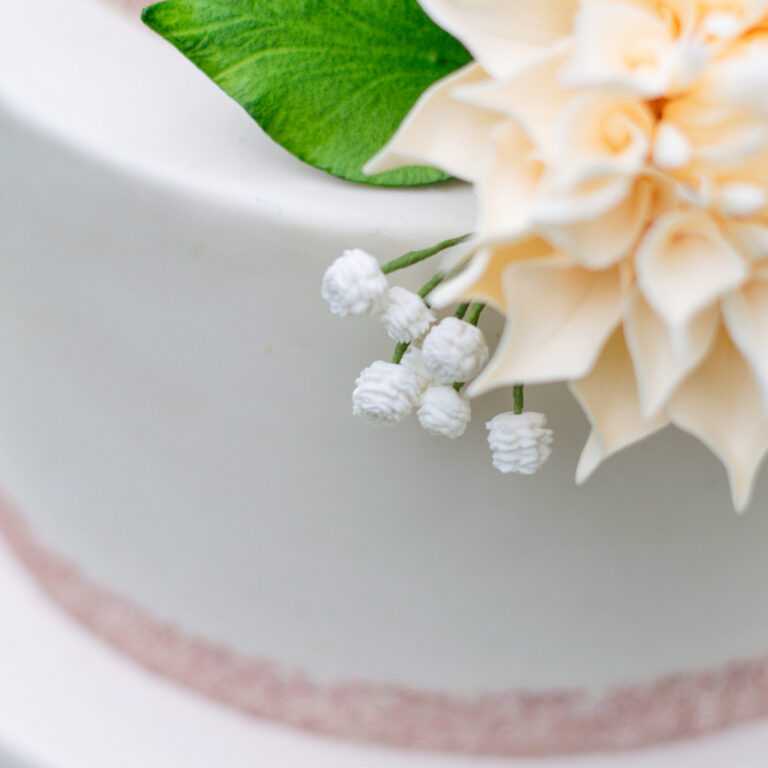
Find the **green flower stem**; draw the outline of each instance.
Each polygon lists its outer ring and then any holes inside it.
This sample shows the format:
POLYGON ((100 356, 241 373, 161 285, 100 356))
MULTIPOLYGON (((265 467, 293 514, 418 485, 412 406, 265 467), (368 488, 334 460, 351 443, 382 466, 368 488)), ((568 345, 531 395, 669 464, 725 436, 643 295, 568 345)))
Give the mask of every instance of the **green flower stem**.
POLYGON ((472 307, 466 317, 466 322, 472 325, 477 326, 480 316, 484 309, 485 305, 481 303, 475 303, 472 307))
POLYGON ((516 385, 513 387, 514 407, 514 414, 522 414, 524 407, 524 389, 523 385, 516 385))
POLYGON ((393 356, 392 361, 395 364, 400 364, 404 355, 410 346, 410 342, 401 342, 396 345, 393 356))
POLYGON ((418 294, 427 304, 426 299, 431 292, 446 279, 449 273, 444 270, 434 274, 436 275, 418 291, 418 294))
POLYGON ((470 303, 469 302, 461 304, 457 307, 455 313, 455 317, 459 319, 463 319, 467 313, 470 307, 470 303))
POLYGON ((472 236, 471 233, 459 237, 448 239, 428 248, 407 253, 400 257, 389 262, 382 267, 382 272, 389 274, 393 272, 416 264, 442 251, 466 241, 472 236))

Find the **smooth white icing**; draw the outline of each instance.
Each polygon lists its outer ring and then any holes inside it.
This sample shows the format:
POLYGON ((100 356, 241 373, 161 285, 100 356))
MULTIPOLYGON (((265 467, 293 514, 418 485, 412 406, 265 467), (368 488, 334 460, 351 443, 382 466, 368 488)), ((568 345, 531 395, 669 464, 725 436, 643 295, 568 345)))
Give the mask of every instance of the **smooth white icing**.
MULTIPOLYGON (((412 419, 393 430, 374 430, 349 414, 353 381, 362 367, 391 353, 392 344, 377 324, 334 319, 319 294, 323 271, 344 248, 360 246, 386 259, 470 229, 473 213, 470 192, 454 183, 427 190, 389 191, 346 184, 300 164, 265 139, 247 116, 164 42, 87 0, 28 0, 7 6, 0 32, 0 358, 0 483, 24 511, 37 535, 92 576, 182 627, 238 649, 304 669, 318 679, 364 678, 450 691, 607 685, 715 665, 768 650, 768 479, 761 477, 748 515, 733 516, 725 480, 717 461, 690 437, 668 430, 613 459, 583 489, 573 486, 573 473, 588 426, 569 394, 559 386, 529 389, 528 407, 545 413, 556 434, 556 450, 547 465, 533 478, 503 477, 492 468, 483 423, 511 406, 511 392, 497 392, 473 402, 474 420, 461 441, 435 441, 412 419)), ((495 342, 500 327, 487 312, 481 323, 495 342)), ((417 270, 411 289, 429 273, 417 270)))

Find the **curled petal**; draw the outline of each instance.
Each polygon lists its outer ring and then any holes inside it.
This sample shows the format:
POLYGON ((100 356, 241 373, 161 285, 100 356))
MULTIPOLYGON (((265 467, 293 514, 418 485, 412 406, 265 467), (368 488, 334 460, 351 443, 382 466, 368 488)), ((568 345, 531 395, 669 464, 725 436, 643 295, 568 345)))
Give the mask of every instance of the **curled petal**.
POLYGON ((724 321, 733 341, 751 366, 762 396, 764 411, 768 417, 768 280, 760 279, 752 281, 741 289, 725 298, 722 306, 724 321))
POLYGON ((479 394, 494 387, 515 383, 537 383, 579 378, 589 372, 606 340, 620 320, 623 307, 623 297, 619 270, 614 268, 597 272, 557 261, 537 264, 521 264, 508 267, 503 275, 504 292, 507 305, 508 323, 494 358, 470 389, 470 395, 479 394))
POLYGON ((768 227, 760 224, 748 222, 731 221, 724 223, 723 228, 726 235, 734 246, 749 259, 756 261, 768 258, 768 227))
POLYGON ((692 317, 705 308, 722 295, 739 286, 747 276, 747 266, 745 261, 720 232, 715 222, 703 212, 681 211, 665 214, 650 228, 637 249, 636 263, 638 284, 648 302, 659 316, 670 328, 678 343, 685 344, 685 330, 692 317))
POLYGON ((460 301, 477 301, 487 303, 501 312, 506 311, 506 300, 503 289, 503 274, 510 265, 521 262, 532 262, 555 258, 558 254, 551 245, 537 236, 527 235, 514 242, 484 247, 475 253, 466 269, 457 276, 442 285, 430 294, 430 304, 438 308, 460 301))
POLYGON ((542 170, 541 163, 534 158, 532 145, 523 130, 515 123, 509 121, 495 128, 493 136, 493 155, 487 171, 478 184, 478 195, 480 202, 480 218, 479 229, 487 239, 514 238, 525 232, 530 227, 531 209, 542 170))
POLYGON ((563 191, 548 189, 543 190, 539 200, 535 203, 532 213, 534 226, 541 229, 554 225, 565 225, 582 222, 588 219, 600 216, 617 207, 629 194, 633 187, 633 179, 614 175, 606 178, 597 178, 588 183, 574 189, 563 191))
POLYGON ((581 264, 592 269, 600 269, 615 263, 618 259, 626 255, 637 240, 651 213, 653 192, 649 180, 641 179, 635 185, 631 193, 615 207, 600 216, 571 223, 540 225, 542 233, 562 250, 570 254, 581 264))
POLYGON ((559 72, 572 46, 572 41, 568 39, 561 44, 552 47, 534 58, 514 75, 503 80, 491 80, 457 91, 457 97, 472 104, 506 114, 522 127, 529 139, 536 145, 549 144, 552 129, 560 110, 572 94, 559 86, 559 72))
POLYGON ((660 96, 669 88, 676 74, 674 67, 678 63, 673 41, 667 24, 657 12, 638 3, 625 3, 608 0, 588 0, 577 15, 574 53, 564 73, 565 83, 571 86, 611 85, 650 97, 660 96))
POLYGON ((480 64, 495 77, 501 78, 511 75, 530 57, 539 53, 541 49, 554 43, 571 32, 579 0, 419 0, 421 5, 434 21, 463 42, 480 64))
POLYGON ((649 156, 654 126, 654 117, 649 107, 642 101, 635 98, 618 95, 610 91, 588 90, 573 97, 565 104, 553 126, 551 141, 542 151, 546 154, 551 175, 550 183, 558 188, 578 186, 607 174, 636 175, 643 169, 649 156))
POLYGON ((643 416, 632 363, 622 329, 617 329, 606 344, 596 364, 588 376, 571 384, 570 388, 583 408, 592 426, 592 431, 581 457, 577 471, 576 481, 581 484, 593 473, 600 463, 611 455, 663 428, 669 421, 663 413, 648 420, 643 416))
POLYGON ((502 120, 499 114, 483 108, 457 101, 452 95, 456 88, 484 80, 488 77, 478 65, 470 64, 436 83, 425 91, 390 141, 364 168, 365 173, 372 174, 384 172, 405 166, 429 164, 465 180, 475 180, 487 157, 491 130, 502 120))
POLYGON ((686 158, 680 156, 679 161, 695 159, 708 163, 726 164, 748 161, 752 155, 764 149, 768 143, 768 131, 763 121, 755 120, 753 115, 732 105, 709 101, 709 94, 689 93, 670 102, 664 109, 664 128, 666 132, 673 131, 680 143, 685 145, 686 158))
POLYGON ((713 61, 695 87, 695 97, 700 103, 714 105, 726 106, 732 109, 741 109, 764 116, 766 108, 764 94, 768 86, 768 46, 764 37, 756 37, 752 39, 746 39, 730 48, 725 55, 713 61))
POLYGON ((740 511, 746 507, 749 501, 757 471, 768 448, 768 424, 762 410, 761 395, 747 364, 723 328, 710 353, 702 364, 690 375, 673 396, 668 407, 670 416, 676 425, 697 437, 719 457, 727 468, 734 505, 740 511))
POLYGON ((638 290, 630 299, 625 324, 625 334, 636 375, 643 418, 651 418, 657 415, 680 383, 701 361, 710 349, 719 325, 719 313, 715 305, 706 309, 692 320, 687 335, 688 343, 683 350, 678 349, 666 325, 653 310, 638 290))

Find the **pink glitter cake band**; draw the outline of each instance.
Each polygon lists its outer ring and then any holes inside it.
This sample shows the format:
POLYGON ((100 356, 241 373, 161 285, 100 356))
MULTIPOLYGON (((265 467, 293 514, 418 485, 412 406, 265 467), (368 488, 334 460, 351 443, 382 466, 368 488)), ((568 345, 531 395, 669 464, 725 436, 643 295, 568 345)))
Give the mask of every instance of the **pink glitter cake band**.
POLYGON ((37 543, 23 520, 6 501, 0 500, 0 529, 14 552, 46 593, 80 623, 143 666, 200 693, 252 715, 329 736, 401 747, 487 755, 526 756, 630 748, 698 735, 768 714, 768 655, 708 671, 670 676, 650 683, 617 688, 598 698, 573 690, 544 692, 508 691, 461 698, 437 692, 415 690, 379 682, 353 681, 335 684, 318 684, 300 670, 291 670, 264 659, 251 658, 182 631, 87 578, 75 566, 37 543))

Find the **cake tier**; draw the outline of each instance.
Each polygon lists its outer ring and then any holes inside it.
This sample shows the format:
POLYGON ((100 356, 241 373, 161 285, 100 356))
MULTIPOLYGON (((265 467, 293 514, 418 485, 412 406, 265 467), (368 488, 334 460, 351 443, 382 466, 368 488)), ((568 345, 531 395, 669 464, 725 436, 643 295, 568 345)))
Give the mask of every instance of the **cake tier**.
POLYGON ((5 512, 4 527, 53 595, 114 642, 152 666, 249 711, 340 735, 471 751, 532 752, 624 745, 692 733, 767 711, 768 588, 768 477, 760 479, 749 515, 732 514, 725 476, 708 452, 688 436, 669 430, 611 460, 583 489, 572 478, 588 424, 563 386, 530 389, 529 407, 546 412, 555 431, 555 455, 535 478, 505 477, 492 470, 483 424, 511 404, 510 392, 497 392, 475 402, 472 426, 459 442, 432 439, 412 421, 392 430, 374 430, 350 415, 350 391, 358 370, 392 350, 377 324, 333 319, 318 293, 324 267, 345 247, 364 246, 383 260, 472 228, 471 191, 455 183, 419 190, 383 190, 345 183, 304 166, 270 143, 253 122, 168 45, 110 9, 89 0, 28 0, 8 6, 0 33, 0 356, 0 482, 27 524, 5 512))

